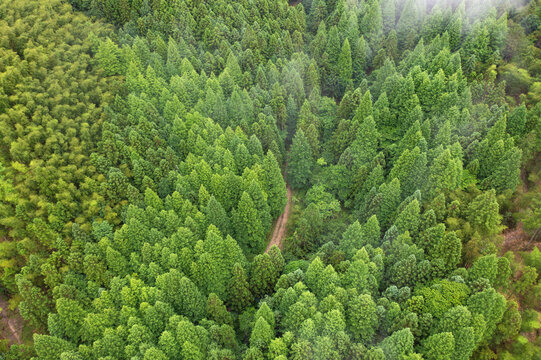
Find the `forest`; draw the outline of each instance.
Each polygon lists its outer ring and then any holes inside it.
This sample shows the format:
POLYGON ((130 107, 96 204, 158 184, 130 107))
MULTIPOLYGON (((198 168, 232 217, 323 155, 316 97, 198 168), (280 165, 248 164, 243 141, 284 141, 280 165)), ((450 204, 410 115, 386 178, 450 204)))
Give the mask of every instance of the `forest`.
POLYGON ((541 360, 541 0, 6 0, 0 2, 0 360, 424 360, 541 360))

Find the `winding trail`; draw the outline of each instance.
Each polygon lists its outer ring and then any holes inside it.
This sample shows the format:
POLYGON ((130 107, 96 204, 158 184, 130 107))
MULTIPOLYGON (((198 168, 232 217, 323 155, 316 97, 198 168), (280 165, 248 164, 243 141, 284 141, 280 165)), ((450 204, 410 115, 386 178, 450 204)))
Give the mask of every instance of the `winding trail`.
POLYGON ((287 223, 290 213, 290 206, 292 194, 291 189, 288 184, 286 185, 287 193, 287 202, 283 212, 278 218, 270 241, 265 251, 265 253, 269 251, 272 246, 275 245, 282 249, 283 249, 282 243, 284 238, 286 234, 287 227, 287 223))

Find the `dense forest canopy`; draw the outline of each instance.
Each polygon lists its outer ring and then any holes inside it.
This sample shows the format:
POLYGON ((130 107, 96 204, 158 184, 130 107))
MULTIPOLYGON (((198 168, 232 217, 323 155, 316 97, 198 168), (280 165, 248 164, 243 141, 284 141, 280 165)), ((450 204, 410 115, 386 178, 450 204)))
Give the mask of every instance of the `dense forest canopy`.
POLYGON ((0 359, 78 360, 317 359, 399 360, 541 359, 541 3, 537 0, 310 0, 160 1, 136 0, 11 0, 0 2, 0 299, 2 303, 0 359), (278 218, 287 227, 278 245, 265 250, 278 218), (14 330, 11 321, 20 315, 24 320, 23 331, 14 330))

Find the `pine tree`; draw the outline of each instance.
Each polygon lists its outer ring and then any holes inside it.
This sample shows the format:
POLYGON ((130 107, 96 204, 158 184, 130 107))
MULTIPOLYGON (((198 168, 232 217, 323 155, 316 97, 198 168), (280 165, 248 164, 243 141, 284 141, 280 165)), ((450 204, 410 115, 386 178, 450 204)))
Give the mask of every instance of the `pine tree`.
POLYGON ((340 82, 339 73, 338 61, 341 53, 341 46, 340 37, 336 26, 332 26, 329 31, 328 35, 328 39, 325 51, 327 55, 326 63, 322 64, 326 71, 324 79, 326 80, 326 90, 331 94, 336 97, 340 94, 339 89, 339 80, 340 82))
POLYGON ((348 326, 355 338, 367 343, 372 341, 378 327, 379 320, 377 314, 377 310, 376 305, 370 295, 365 294, 361 295, 355 296, 348 302, 347 320, 348 326))
POLYGON ((461 182, 462 174, 462 160, 453 157, 449 149, 445 149, 437 156, 429 170, 428 181, 428 194, 431 199, 440 193, 446 191, 451 191, 457 188, 461 182))
POLYGON ((413 40, 416 36, 418 19, 419 19, 417 8, 415 0, 407 0, 404 5, 401 15, 398 21, 396 26, 398 38, 401 48, 410 48, 413 44, 413 40))
POLYGON ((398 215, 394 223, 400 234, 407 231, 411 234, 417 234, 420 222, 420 206, 418 201, 419 200, 415 199, 409 203, 398 215))
POLYGON ((232 218, 235 229, 236 239, 242 249, 248 254, 253 254, 259 252, 264 247, 265 235, 261 220, 254 203, 248 192, 243 192, 240 199, 237 207, 233 212, 232 218))
POLYGON ((363 233, 362 228, 359 222, 355 221, 353 224, 349 225, 345 232, 343 233, 339 244, 341 250, 347 255, 345 256, 351 257, 356 251, 362 247, 363 243, 363 237, 362 239, 363 233))
POLYGON ((272 152, 268 151, 263 163, 264 180, 265 184, 265 190, 270 208, 271 216, 274 218, 281 214, 287 202, 287 193, 284 179, 277 161, 272 152))
POLYGON ((268 254, 266 253, 261 255, 256 256, 253 261, 250 281, 250 285, 252 292, 257 299, 271 292, 280 274, 274 263, 268 254))
POLYGON ((104 69, 104 74, 107 76, 118 75, 123 73, 123 66, 121 62, 121 58, 120 51, 115 43, 108 37, 106 41, 101 43, 96 54, 96 59, 100 67, 104 69))
POLYGON ((392 335, 385 338, 378 346, 383 350, 386 359, 399 359, 404 355, 412 352, 413 348, 414 338, 409 327, 398 331, 395 331, 392 335))
POLYGON ((353 79, 360 80, 365 77, 365 72, 369 65, 370 54, 371 52, 370 48, 367 42, 363 36, 362 36, 356 40, 356 45, 354 48, 352 59, 353 79))
POLYGON ((368 116, 360 125, 357 131, 356 137, 350 147, 351 154, 353 155, 355 170, 365 163, 371 160, 376 156, 378 149, 380 136, 373 118, 374 117, 368 116))
POLYGON ((388 227, 392 222, 396 214, 396 210, 400 202, 400 182, 395 177, 390 183, 380 185, 379 191, 381 194, 381 205, 378 214, 377 218, 384 229, 388 227))
POLYGON ((247 307, 253 300, 253 296, 250 289, 244 270, 241 265, 237 263, 233 267, 231 277, 228 284, 227 293, 228 304, 231 309, 239 313, 247 307))
POLYGON ((343 94, 348 87, 352 86, 352 77, 353 73, 352 64, 351 49, 350 44, 348 39, 346 38, 342 46, 337 65, 339 70, 340 88, 340 94, 343 94))
POLYGON ((380 8, 380 4, 379 0, 373 0, 365 3, 365 8, 359 21, 359 25, 360 33, 366 36, 370 40, 375 41, 381 36, 383 29, 382 16, 380 8))
POLYGON ((312 168, 312 152, 307 140, 302 130, 298 130, 294 138, 290 151, 288 166, 288 180, 292 187, 298 189, 306 187, 310 180, 312 168))
POLYGON ((446 360, 450 360, 453 355, 455 347, 455 340, 452 333, 448 332, 444 332, 433 335, 429 337, 424 341, 423 346, 422 353, 425 359, 437 360, 438 359, 446 360))
POLYGON ((327 16, 327 8, 326 1, 322 0, 313 0, 313 3, 311 4, 311 8, 308 21, 309 27, 314 33, 320 26, 320 23, 324 23, 324 21, 327 16))
POLYGON ((466 211, 467 218, 470 223, 480 234, 488 236, 498 233, 500 229, 500 222, 502 218, 499 212, 500 207, 496 199, 496 195, 494 190, 489 190, 476 197, 472 202, 470 202, 466 211))
POLYGON ((385 34, 389 33, 395 26, 396 17, 395 2, 397 0, 382 0, 381 3, 382 20, 383 24, 383 30, 385 34))
POLYGON ((250 337, 250 346, 255 347, 266 348, 274 337, 273 333, 273 329, 271 327, 263 317, 259 317, 256 321, 250 337))
POLYGON ((216 199, 213 195, 211 197, 206 206, 205 213, 208 225, 215 225, 219 229, 223 236, 225 236, 231 233, 231 227, 230 220, 226 212, 220 203, 216 199))
POLYGON ((270 213, 270 208, 267 202, 267 198, 266 194, 262 190, 260 185, 254 178, 247 187, 246 191, 252 199, 257 210, 261 223, 264 232, 266 233, 270 228, 272 220, 270 213))

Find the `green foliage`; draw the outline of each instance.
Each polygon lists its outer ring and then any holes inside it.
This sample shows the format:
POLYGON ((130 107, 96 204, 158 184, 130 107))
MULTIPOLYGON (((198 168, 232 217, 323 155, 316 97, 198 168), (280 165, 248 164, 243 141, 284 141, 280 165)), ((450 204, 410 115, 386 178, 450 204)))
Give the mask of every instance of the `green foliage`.
POLYGON ((266 186, 265 189, 272 217, 275 217, 282 213, 284 207, 287 201, 285 183, 280 169, 275 157, 272 152, 269 151, 266 156, 263 162, 264 180, 266 186))
POLYGON ((265 234, 261 220, 258 216, 257 210, 253 201, 249 194, 247 192, 243 192, 239 201, 238 206, 233 212, 232 216, 235 229, 236 238, 239 244, 244 251, 249 254, 255 254, 264 247, 265 239, 265 234))
POLYGON ((364 342, 367 343, 371 342, 378 326, 378 318, 376 306, 371 296, 365 294, 363 295, 355 296, 349 300, 348 307, 348 315, 347 322, 351 332, 355 338, 364 342))
POLYGON ((266 321, 263 317, 259 317, 255 323, 254 328, 250 337, 250 345, 255 347, 266 348, 270 342, 273 338, 273 333, 272 328, 266 321))
POLYGON ((308 185, 312 170, 312 151, 302 130, 298 130, 294 137, 290 152, 288 166, 288 180, 292 187, 299 189, 307 186, 308 185))
POLYGON ((197 320, 201 319, 204 313, 204 301, 203 297, 194 283, 187 278, 182 276, 175 268, 166 273, 159 275, 156 279, 156 285, 162 292, 164 300, 171 304, 178 313, 186 316, 193 320, 197 320))
POLYGON ((229 302, 230 307, 234 310, 238 312, 242 311, 247 306, 252 303, 253 297, 245 274, 243 269, 240 264, 235 264, 232 271, 227 290, 229 302))
POLYGON ((413 351, 413 342, 414 338, 409 328, 408 328, 394 332, 392 335, 391 335, 383 340, 379 345, 379 346, 383 351, 385 358, 399 358, 409 354, 413 351))
POLYGON ((443 332, 431 336, 426 339, 423 345, 422 353, 425 359, 445 359, 450 360, 453 355, 455 347, 455 340, 452 333, 447 332, 443 332))
POLYGON ((91 19, 56 0, 33 4, 17 0, 0 5, 0 222, 0 286, 27 322, 24 333, 35 332, 33 344, 0 349, 2 358, 83 359, 401 359, 538 358, 540 345, 523 336, 539 328, 539 250, 498 257, 502 229, 519 221, 534 243, 538 226, 538 180, 533 172, 540 148, 539 4, 515 8, 500 2, 429 3, 415 0, 307 1, 290 5, 287 1, 180 1, 70 0, 76 10, 87 11, 91 19), (281 215, 288 200, 282 166, 294 191, 288 217, 279 221, 284 254, 275 246, 263 253, 274 220, 281 215))
POLYGON ((460 184, 462 176, 462 161, 452 155, 450 149, 446 149, 441 151, 434 161, 429 170, 428 181, 428 193, 430 197, 434 197, 442 192, 451 191, 457 188, 460 184))

